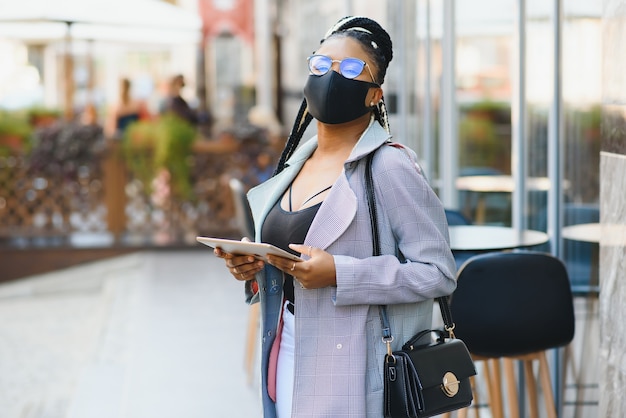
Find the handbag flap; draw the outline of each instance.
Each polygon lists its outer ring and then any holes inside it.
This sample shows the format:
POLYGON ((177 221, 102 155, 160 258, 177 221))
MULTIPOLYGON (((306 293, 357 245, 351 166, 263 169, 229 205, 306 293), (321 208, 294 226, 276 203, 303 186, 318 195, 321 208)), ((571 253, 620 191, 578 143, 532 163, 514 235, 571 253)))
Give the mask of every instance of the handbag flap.
POLYGON ((423 389, 441 385, 445 374, 449 372, 453 373, 459 381, 470 377, 476 375, 475 367, 468 350, 463 342, 458 339, 446 339, 445 341, 416 347, 414 349, 405 351, 411 358, 423 389))

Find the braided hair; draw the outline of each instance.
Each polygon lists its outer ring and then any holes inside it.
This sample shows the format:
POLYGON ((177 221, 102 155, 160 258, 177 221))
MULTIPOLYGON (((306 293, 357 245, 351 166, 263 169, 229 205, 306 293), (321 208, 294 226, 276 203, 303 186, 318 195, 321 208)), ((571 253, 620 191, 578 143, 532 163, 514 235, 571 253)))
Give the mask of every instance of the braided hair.
MULTIPOLYGON (((388 33, 375 21, 366 17, 356 16, 348 16, 341 19, 329 29, 319 44, 323 44, 329 38, 350 37, 360 42, 366 52, 376 67, 378 80, 374 80, 379 84, 383 84, 388 66, 393 57, 392 42, 388 33)), ((303 99, 295 121, 277 165, 274 175, 280 173, 284 168, 285 163, 297 148, 304 133, 313 118, 308 111, 306 99, 303 99)), ((383 98, 373 108, 375 118, 389 133, 389 120, 387 111, 383 98)))

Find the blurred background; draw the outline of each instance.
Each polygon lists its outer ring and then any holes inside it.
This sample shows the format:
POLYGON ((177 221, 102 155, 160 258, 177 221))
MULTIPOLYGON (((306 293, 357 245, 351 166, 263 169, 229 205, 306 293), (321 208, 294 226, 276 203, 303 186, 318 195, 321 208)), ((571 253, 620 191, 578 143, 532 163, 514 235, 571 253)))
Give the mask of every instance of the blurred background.
MULTIPOLYGON (((394 40, 394 57, 383 85, 394 139, 415 149, 426 174, 447 209, 457 212, 464 223, 547 231, 551 241, 539 250, 550 251, 566 262, 572 283, 587 283, 599 274, 598 245, 563 238, 564 226, 600 222, 601 151, 625 154, 623 136, 625 88, 619 46, 623 39, 623 0, 476 0, 471 2, 448 0, 117 0, 0 0, 0 277, 7 300, 31 288, 31 276, 139 251, 160 251, 179 261, 179 250, 199 250, 197 234, 236 238, 250 234, 239 204, 242 193, 270 176, 303 96, 302 91, 308 72, 305 59, 316 49, 325 30, 345 15, 366 15, 380 22, 394 40)), ((604 207, 605 220, 624 224, 623 198, 612 199, 604 207)), ((569 402, 587 405, 592 417, 598 410, 597 378, 591 383, 592 393, 569 402)), ((624 163, 614 163, 602 184, 617 184, 624 163)), ((49 406, 47 415, 25 407, 19 416, 70 416, 49 406)), ((148 261, 122 261, 135 266, 161 259, 148 256, 148 261)), ((188 275, 206 274, 201 262, 188 275)), ((167 272, 186 271, 187 263, 167 272)), ((597 306, 586 313, 597 319, 597 306)), ((11 339, 0 332, 0 344, 11 339)), ((313 123, 305 137, 316 133, 313 123)), ((239 303, 239 292, 228 296, 239 303)), ((119 283, 119 294, 128 290, 119 283)))
POLYGON ((602 93, 602 33, 600 1, 562 0, 560 52, 555 54, 553 23, 555 14, 550 2, 526 1, 521 33, 516 1, 459 2, 453 9, 444 1, 321 1, 314 4, 292 0, 230 0, 20 1, 0 1, 0 52, 3 64, 0 74, 0 141, 2 173, 0 180, 0 238, 5 245, 21 246, 69 244, 193 244, 197 234, 233 234, 227 180, 234 176, 250 188, 268 175, 295 115, 307 74, 306 58, 318 45, 321 31, 345 14, 365 14, 378 20, 390 31, 397 52, 384 87, 395 138, 415 148, 427 173, 447 207, 460 210, 470 221, 501 226, 521 222, 536 229, 547 229, 548 188, 530 181, 520 207, 513 205, 512 167, 517 167, 524 178, 547 178, 552 161, 548 158, 552 126, 556 126, 562 171, 560 181, 562 204, 599 205, 600 104, 602 93), (475 175, 505 176, 510 185, 479 190, 475 175), (554 115, 555 90, 558 94, 559 111, 554 115), (182 99, 169 108, 174 96, 182 99))

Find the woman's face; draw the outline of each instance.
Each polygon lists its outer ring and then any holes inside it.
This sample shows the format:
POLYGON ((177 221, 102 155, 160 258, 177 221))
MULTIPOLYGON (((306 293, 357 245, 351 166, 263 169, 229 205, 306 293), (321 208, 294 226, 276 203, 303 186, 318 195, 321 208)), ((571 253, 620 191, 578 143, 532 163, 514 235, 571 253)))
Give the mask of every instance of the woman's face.
MULTIPOLYGON (((361 73, 354 79, 358 80, 377 83, 370 74, 370 70, 374 77, 377 78, 377 69, 372 61, 362 46, 358 41, 347 36, 341 36, 328 39, 322 45, 314 54, 325 55, 334 60, 342 60, 349 57, 357 58, 365 62, 366 64, 361 73)), ((334 71, 339 72, 339 62, 334 62, 331 67, 334 71)))
MULTIPOLYGON (((376 80, 378 74, 378 70, 365 50, 360 42, 348 36, 341 36, 337 37, 332 37, 326 40, 314 54, 328 56, 333 60, 340 61, 346 58, 358 58, 366 63, 361 72, 354 80, 378 84, 376 80)), ((363 105, 369 108, 382 99, 383 92, 381 88, 370 87, 365 97, 363 105)), ((340 75, 339 67, 340 62, 333 62, 331 69, 340 75)))

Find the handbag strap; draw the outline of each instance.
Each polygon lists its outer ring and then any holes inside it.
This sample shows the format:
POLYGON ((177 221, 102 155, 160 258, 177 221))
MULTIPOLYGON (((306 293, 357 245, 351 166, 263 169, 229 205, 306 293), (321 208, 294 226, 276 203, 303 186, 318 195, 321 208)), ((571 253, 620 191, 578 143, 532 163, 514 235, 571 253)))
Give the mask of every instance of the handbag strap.
MULTIPOLYGON (((371 224, 373 248, 373 256, 381 255, 379 230, 377 224, 377 216, 376 205, 373 181, 372 164, 374 151, 367 156, 365 172, 366 194, 367 198, 371 224)), ((439 305, 444 324, 444 328, 449 334, 450 338, 455 338, 453 331, 455 327, 449 305, 448 300, 448 295, 436 298, 439 305)), ((387 346, 388 354, 391 355, 391 344, 393 338, 387 313, 386 305, 379 305, 379 314, 382 326, 382 340, 387 346)))

